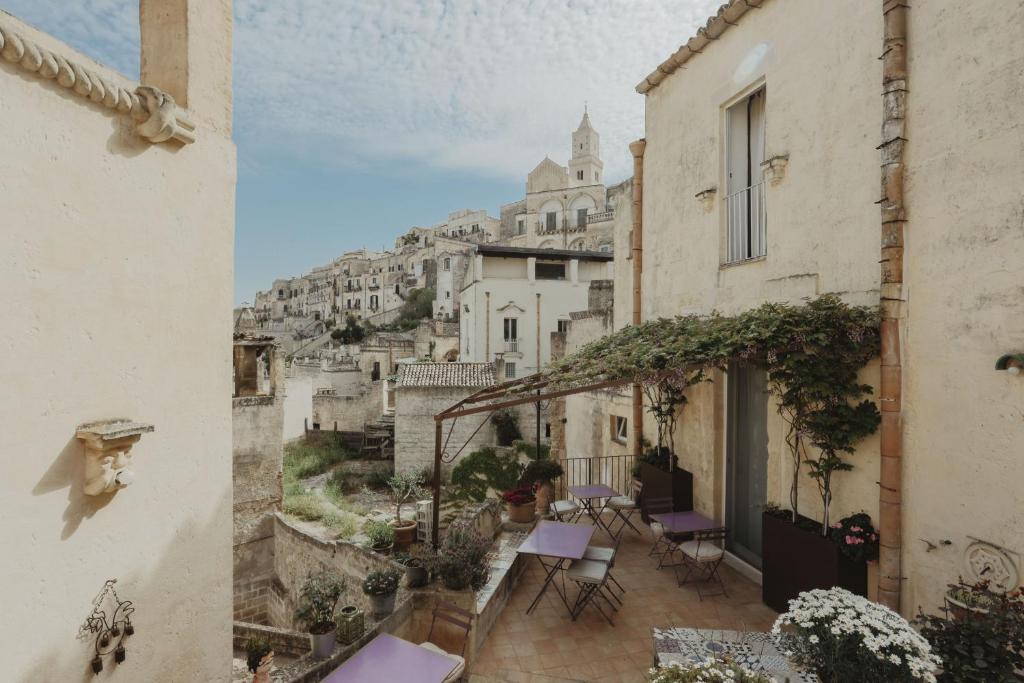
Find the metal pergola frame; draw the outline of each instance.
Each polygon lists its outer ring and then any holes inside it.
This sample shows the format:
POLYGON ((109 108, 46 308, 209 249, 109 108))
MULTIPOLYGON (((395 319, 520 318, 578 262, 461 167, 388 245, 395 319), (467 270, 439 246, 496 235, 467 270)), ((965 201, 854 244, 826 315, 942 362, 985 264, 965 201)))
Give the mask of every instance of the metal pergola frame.
MULTIPOLYGON (((435 446, 432 488, 432 546, 438 548, 439 534, 441 465, 446 443, 443 433, 443 425, 445 421, 476 414, 493 412, 500 409, 532 403, 540 403, 547 400, 635 383, 632 378, 606 380, 568 388, 551 388, 551 377, 543 372, 490 386, 479 390, 435 415, 435 446)), ((540 422, 538 414, 537 429, 539 446, 540 422)), ((472 434, 458 451, 456 455, 469 443, 472 434)))

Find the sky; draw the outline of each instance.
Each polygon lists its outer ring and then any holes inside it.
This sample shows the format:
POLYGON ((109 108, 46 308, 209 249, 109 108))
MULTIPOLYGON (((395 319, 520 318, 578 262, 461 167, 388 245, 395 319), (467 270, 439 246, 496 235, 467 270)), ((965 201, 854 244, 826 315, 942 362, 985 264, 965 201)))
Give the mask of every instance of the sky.
MULTIPOLYGON (((586 103, 594 127, 600 134, 606 181, 611 185, 632 173, 627 143, 643 135, 643 99, 634 86, 689 38, 722 1, 718 0, 234 0, 234 136, 239 158, 236 208, 235 302, 250 301, 276 277, 298 276, 350 249, 388 247, 411 226, 437 224, 458 208, 486 209, 496 217, 499 205, 523 198, 526 174, 546 156, 566 165, 572 137, 586 103)), ((134 79, 139 75, 138 0, 0 0, 0 7, 134 79)))

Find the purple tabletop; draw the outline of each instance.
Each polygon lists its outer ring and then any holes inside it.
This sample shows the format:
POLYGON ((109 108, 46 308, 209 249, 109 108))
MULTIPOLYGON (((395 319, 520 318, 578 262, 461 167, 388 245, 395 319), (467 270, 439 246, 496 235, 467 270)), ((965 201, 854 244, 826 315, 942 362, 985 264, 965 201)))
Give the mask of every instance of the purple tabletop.
POLYGON ((619 495, 615 490, 605 485, 588 485, 586 486, 573 486, 569 487, 569 492, 575 497, 583 499, 611 497, 615 497, 619 495))
POLYGON ((712 520, 696 512, 690 511, 653 514, 649 516, 663 525, 669 531, 675 533, 689 533, 719 528, 721 525, 717 524, 712 520))
POLYGON ((583 556, 595 530, 595 526, 570 524, 553 521, 541 520, 519 547, 517 552, 527 554, 568 559, 581 559, 583 556))
POLYGON ((457 664, 454 660, 388 634, 380 634, 322 680, 322 683, 388 683, 392 682, 411 683, 441 683, 457 664))

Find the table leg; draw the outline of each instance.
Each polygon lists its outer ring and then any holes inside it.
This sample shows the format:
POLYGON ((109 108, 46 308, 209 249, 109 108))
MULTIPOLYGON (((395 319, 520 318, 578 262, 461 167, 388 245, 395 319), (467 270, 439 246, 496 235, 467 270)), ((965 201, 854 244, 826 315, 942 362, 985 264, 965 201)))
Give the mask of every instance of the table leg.
MULTIPOLYGON (((556 573, 561 570, 565 560, 560 558, 549 567, 541 556, 537 555, 537 559, 547 572, 544 583, 535 598, 526 611, 527 615, 533 611, 546 591, 548 587, 552 582, 556 573)), ((555 589, 566 608, 571 610, 565 595, 565 591, 555 582, 555 589)))
POLYGON ((601 515, 605 510, 609 499, 606 498, 604 503, 599 510, 595 510, 592 499, 583 499, 583 509, 586 513, 593 521, 595 525, 604 530, 614 542, 615 536, 610 527, 602 522, 601 515))

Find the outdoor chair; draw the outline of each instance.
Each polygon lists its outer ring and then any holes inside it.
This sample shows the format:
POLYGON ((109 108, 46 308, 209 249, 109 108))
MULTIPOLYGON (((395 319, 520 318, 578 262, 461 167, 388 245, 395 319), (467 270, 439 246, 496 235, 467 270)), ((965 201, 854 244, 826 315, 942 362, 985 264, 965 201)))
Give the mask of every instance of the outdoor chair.
POLYGON ((687 582, 692 573, 698 572, 700 581, 697 585, 698 596, 701 601, 705 595, 728 595, 718 570, 724 558, 724 547, 727 530, 722 528, 696 532, 693 539, 682 542, 678 546, 683 562, 674 566, 680 587, 687 582), (721 590, 711 593, 702 590, 702 585, 706 586, 717 584, 721 590), (685 568, 685 573, 680 579, 680 572, 685 568))
POLYGON ((612 534, 617 538, 624 530, 627 525, 638 535, 642 535, 638 528, 632 524, 630 518, 639 508, 637 501, 642 486, 642 482, 635 482, 631 486, 631 491, 629 495, 617 496, 611 498, 606 502, 606 507, 612 511, 615 516, 610 523, 610 527, 615 524, 616 518, 620 521, 619 532, 612 534))
POLYGON ((469 612, 442 600, 434 607, 430 629, 425 642, 419 644, 423 648, 447 657, 455 661, 456 665, 450 674, 445 678, 443 683, 453 683, 461 678, 465 670, 465 650, 472 624, 473 615, 469 612), (459 656, 449 652, 434 643, 432 639, 436 638, 435 629, 439 619, 452 625, 457 629, 462 631, 462 645, 459 656))
MULTIPOLYGON (((615 578, 611 572, 614 566, 619 547, 619 540, 616 540, 615 546, 610 548, 601 546, 588 546, 585 551, 582 559, 602 562, 608 565, 608 580, 616 586, 623 596, 626 592, 623 587, 615 578)), ((608 587, 608 594, 622 605, 622 598, 608 587)))
POLYGON ((607 596, 604 591, 609 575, 609 565, 601 561, 581 559, 573 561, 566 572, 566 578, 578 585, 579 591, 575 602, 571 610, 572 617, 574 621, 588 605, 592 605, 610 625, 614 626, 612 619, 601 607, 598 598, 603 599, 610 606, 612 610, 617 611, 617 607, 607 596))
MULTIPOLYGON (((647 556, 657 555, 659 559, 657 568, 661 569, 664 565, 666 558, 672 557, 678 548, 678 544, 690 538, 690 534, 675 534, 666 530, 660 522, 651 520, 649 524, 655 540, 647 556)), ((650 498, 645 497, 643 508, 648 517, 653 514, 671 513, 673 509, 673 501, 672 497, 650 498)))
POLYGON ((581 509, 579 505, 570 500, 555 500, 550 505, 550 510, 555 519, 560 522, 572 523, 581 513, 581 509))

